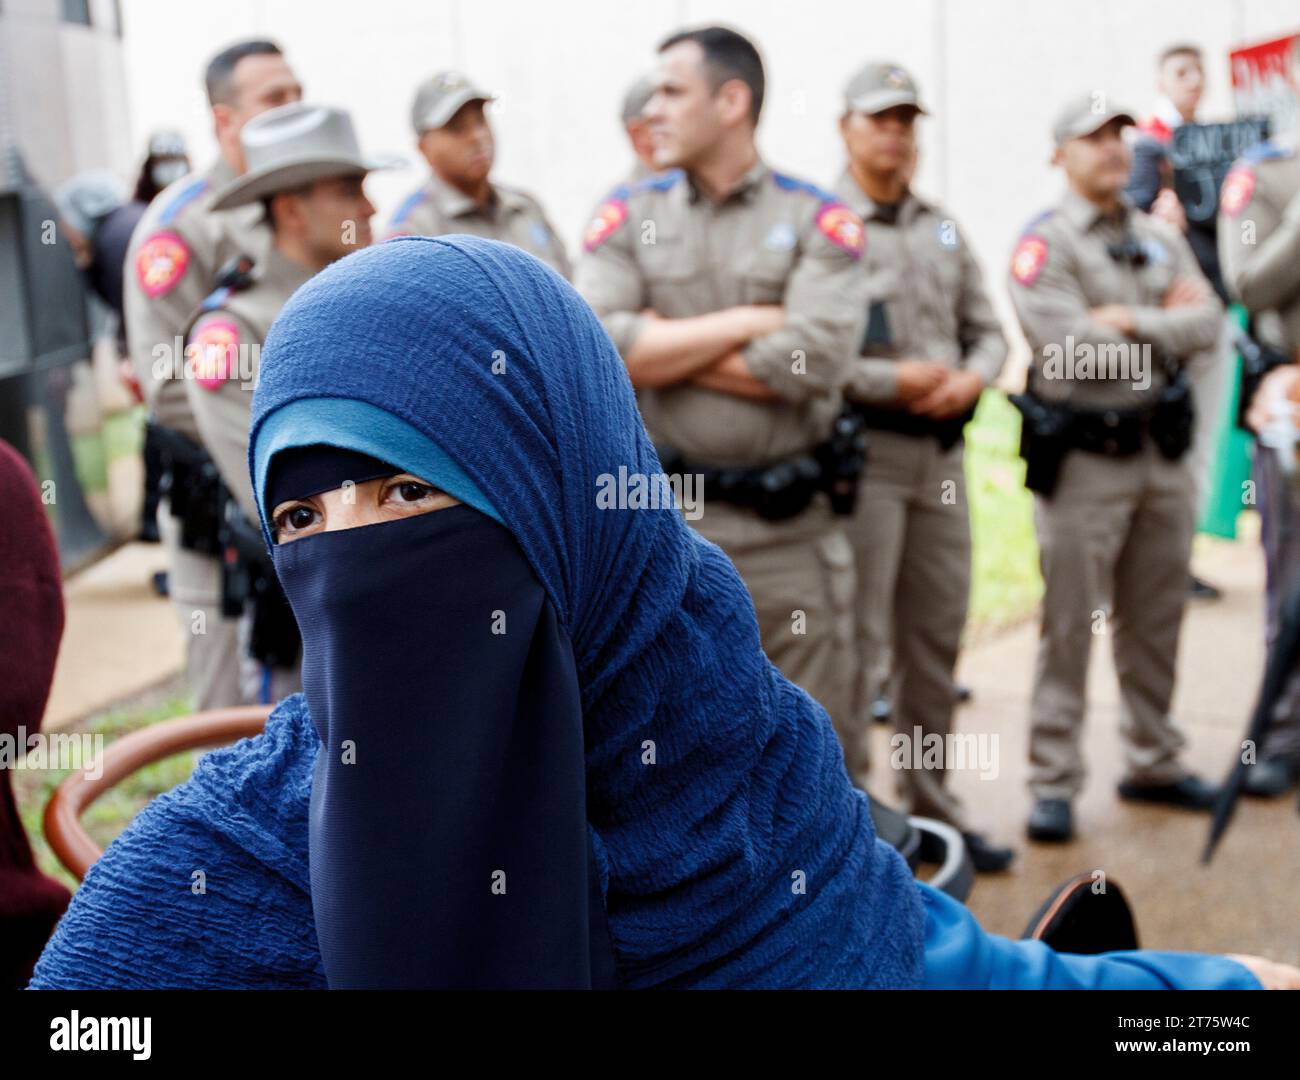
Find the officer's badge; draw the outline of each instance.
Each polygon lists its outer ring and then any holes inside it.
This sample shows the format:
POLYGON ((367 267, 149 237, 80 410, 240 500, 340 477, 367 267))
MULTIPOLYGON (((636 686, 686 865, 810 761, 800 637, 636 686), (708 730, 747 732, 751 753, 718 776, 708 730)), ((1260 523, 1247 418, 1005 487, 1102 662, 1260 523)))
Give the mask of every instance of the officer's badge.
POLYGON ((239 332, 235 324, 227 318, 213 317, 202 321, 195 329, 190 341, 189 356, 192 377, 205 389, 215 391, 223 385, 235 369, 239 343, 239 332))
POLYGON ((551 241, 551 234, 545 225, 540 222, 534 222, 531 227, 530 232, 532 241, 537 248, 549 248, 551 241))
POLYGON ((908 86, 908 78, 905 72, 901 69, 895 67, 888 70, 884 77, 884 81, 886 85, 892 88, 899 89, 908 86))
POLYGON ((769 250, 783 252, 793 249, 797 241, 797 236, 794 227, 788 222, 778 222, 771 227, 764 241, 764 247, 769 250))
POLYGON ((1144 241, 1142 246, 1148 262, 1154 265, 1161 265, 1169 261, 1169 253, 1164 244, 1158 240, 1149 239, 1144 241))
POLYGON ((156 298, 169 292, 183 276, 190 260, 190 250, 182 238, 175 232, 168 230, 151 235, 138 249, 135 260, 135 269, 138 282, 148 297, 156 298))
POLYGON ((622 198, 609 198, 596 212, 584 233, 583 244, 585 251, 592 252, 620 227, 628 216, 628 206, 622 198))
POLYGON ((1223 183, 1220 194, 1220 208, 1222 213, 1229 217, 1235 217, 1246 207, 1252 198, 1256 183, 1254 171, 1247 166, 1237 166, 1230 170, 1223 183))
POLYGON ((1048 243, 1039 235, 1029 235, 1022 239, 1013 253, 1011 261, 1011 275, 1020 284, 1027 287, 1033 285, 1040 273, 1048 254, 1048 243))
POLYGON ((862 257, 865 247, 865 232, 861 219, 850 209, 842 203, 831 203, 824 206, 817 215, 816 224, 822 233, 834 244, 858 258, 862 257))

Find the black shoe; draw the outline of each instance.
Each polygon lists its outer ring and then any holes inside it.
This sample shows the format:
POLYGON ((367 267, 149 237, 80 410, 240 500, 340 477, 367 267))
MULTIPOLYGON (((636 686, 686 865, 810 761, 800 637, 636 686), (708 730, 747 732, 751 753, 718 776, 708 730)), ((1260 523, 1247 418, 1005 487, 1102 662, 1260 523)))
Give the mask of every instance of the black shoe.
POLYGON ((1286 794, 1300 778, 1300 766, 1293 762, 1283 758, 1274 758, 1255 763, 1246 769, 1241 789, 1243 793, 1253 797, 1272 798, 1286 794))
POLYGON ((975 870, 982 873, 1006 871, 1015 859, 1015 851, 1010 848, 992 846, 981 834, 973 832, 963 832, 962 835, 975 870))
POLYGON ((1191 574, 1189 580, 1188 594, 1191 599, 1202 600, 1219 600, 1223 595, 1219 588, 1191 574))
POLYGON ((965 704, 970 702, 973 697, 973 693, 970 687, 964 684, 956 683, 954 687, 956 700, 958 704, 965 704))
POLYGON ((1072 806, 1068 800, 1060 799, 1037 799, 1028 820, 1027 833, 1030 839, 1042 842, 1066 842, 1074 837, 1072 806))
POLYGON ((1182 809, 1203 811, 1213 809, 1218 795, 1218 788, 1196 776, 1188 775, 1176 783, 1153 785, 1137 785, 1125 780, 1118 785, 1119 798, 1128 801, 1158 803, 1172 806, 1182 809))
POLYGON ((871 707, 871 717, 875 723, 889 723, 892 712, 892 702, 890 696, 882 694, 873 701, 871 707))

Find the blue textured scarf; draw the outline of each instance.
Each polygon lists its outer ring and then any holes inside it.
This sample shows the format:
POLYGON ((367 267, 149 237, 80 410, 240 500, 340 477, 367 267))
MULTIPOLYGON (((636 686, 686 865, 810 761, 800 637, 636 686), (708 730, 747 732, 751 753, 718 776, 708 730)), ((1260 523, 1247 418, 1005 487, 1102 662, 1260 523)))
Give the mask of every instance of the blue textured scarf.
MULTIPOLYGON (((874 836, 866 797, 849 783, 836 737, 824 709, 781 675, 762 653, 750 596, 729 560, 669 509, 613 509, 599 496, 619 474, 655 478, 661 468, 640 421, 624 365, 593 313, 563 278, 512 246, 466 237, 402 238, 355 253, 314 277, 286 305, 266 340, 253 410, 249 461, 257 492, 263 492, 269 455, 258 444, 290 403, 327 397, 359 403, 396 419, 395 430, 419 432, 481 491, 515 538, 573 645, 583 710, 588 814, 622 985, 897 987, 920 983, 924 912, 903 858, 874 836)), ((372 445, 353 448, 404 464, 401 452, 372 445)))

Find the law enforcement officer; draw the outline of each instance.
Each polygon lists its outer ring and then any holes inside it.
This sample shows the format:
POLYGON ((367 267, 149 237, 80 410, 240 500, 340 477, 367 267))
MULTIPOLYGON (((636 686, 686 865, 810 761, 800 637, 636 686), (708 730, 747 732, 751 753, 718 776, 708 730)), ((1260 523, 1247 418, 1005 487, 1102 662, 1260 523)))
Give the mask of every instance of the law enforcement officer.
POLYGON ((1185 740, 1169 716, 1194 522, 1194 482, 1187 454, 1193 425, 1185 369, 1217 341, 1221 308, 1180 232, 1134 209, 1123 194, 1130 160, 1120 132, 1133 119, 1094 94, 1067 104, 1054 126, 1055 162, 1064 169, 1068 189, 1056 206, 1031 222, 1013 252, 1009 278, 1010 294, 1032 352, 1027 395, 1014 398, 1025 415, 1022 448, 1027 464, 1026 485, 1036 492, 1035 516, 1045 590, 1037 665, 1031 703, 1031 788, 1036 800, 1027 828, 1032 839, 1067 840, 1073 832, 1071 801, 1082 786, 1084 767, 1080 751, 1089 651, 1095 634, 1110 634, 1120 686, 1127 773, 1118 793, 1125 799, 1207 810, 1215 789, 1187 771, 1178 758, 1185 740))
MULTIPOLYGON (((984 387, 996 379, 1006 356, 1006 342, 964 234, 944 208, 912 191, 909 184, 916 152, 915 121, 924 111, 913 78, 895 63, 869 63, 848 82, 840 129, 850 161, 833 189, 865 222, 868 323, 844 390, 867 426, 870 450, 849 532, 857 560, 857 677, 850 729, 841 731, 847 765, 856 783, 866 788, 871 703, 881 694, 880 676, 892 641, 897 691, 892 710, 898 734, 907 742, 943 739, 951 732, 956 700, 954 673, 970 591, 970 538, 962 434, 984 387)), ((942 820, 963 831, 977 870, 1004 870, 1014 858, 1012 850, 994 847, 970 829, 963 806, 947 785, 946 761, 934 768, 904 767, 896 773, 903 804, 911 812, 942 820)))
POLYGON ((861 458, 851 440, 830 440, 840 408, 843 367, 863 321, 865 278, 860 272, 862 229, 857 215, 828 193, 768 168, 753 142, 764 89, 763 67, 755 46, 732 30, 709 28, 672 35, 661 46, 655 93, 645 108, 655 144, 655 165, 672 170, 618 190, 601 205, 587 230, 576 281, 624 357, 666 473, 703 477, 704 506, 691 523, 729 555, 751 591, 767 656, 839 719, 845 711, 852 645, 853 553, 827 493, 853 494, 861 458))
POLYGON ((388 236, 408 234, 435 236, 450 233, 466 233, 513 244, 544 260, 566 277, 571 277, 571 267, 564 246, 538 201, 528 193, 490 180, 495 154, 495 139, 484 109, 493 96, 472 85, 461 73, 443 71, 418 87, 410 115, 420 151, 432 170, 427 181, 400 204, 388 225, 388 236))
POLYGON ((362 158, 349 114, 338 109, 294 103, 269 111, 249 122, 240 134, 248 169, 216 194, 212 209, 219 211, 260 204, 274 239, 260 263, 247 262, 204 301, 185 341, 191 368, 184 387, 203 443, 236 505, 225 509, 226 545, 224 598, 232 608, 243 608, 241 645, 254 652, 253 684, 244 690, 273 702, 301 688, 297 659, 298 643, 291 612, 279 591, 256 524, 258 516, 248 472, 247 449, 251 402, 261 348, 272 323, 293 292, 326 265, 371 242, 370 219, 375 212, 363 189, 364 175, 377 165, 362 158))
POLYGON ((159 506, 158 527, 168 555, 170 594, 186 634, 188 676, 198 709, 231 706, 242 702, 237 621, 221 617, 221 565, 216 555, 215 468, 197 443, 199 434, 184 391, 182 339, 202 300, 212 291, 219 269, 238 253, 260 258, 270 241, 256 206, 234 213, 214 213, 210 207, 216 191, 244 170, 239 132, 250 119, 266 110, 301 98, 301 87, 275 43, 249 40, 222 51, 207 66, 205 81, 221 155, 208 169, 173 183, 151 204, 134 233, 127 260, 124 306, 130 356, 167 463, 163 484, 168 493, 159 506))
MULTIPOLYGON (((1270 425, 1275 403, 1300 397, 1295 391, 1300 353, 1300 126, 1253 148, 1229 171, 1221 191, 1218 236, 1221 260, 1230 293, 1250 311, 1254 331, 1279 365, 1256 389, 1243 387, 1251 397, 1252 422, 1258 432, 1270 425)), ((1265 445, 1267 433, 1255 449, 1254 478, 1262 520, 1268 587, 1267 614, 1269 641, 1277 636, 1281 606, 1300 584, 1300 493, 1293 475, 1288 475, 1281 455, 1289 451, 1284 443, 1278 450, 1265 445)), ((1274 713, 1268 737, 1258 749, 1257 765, 1246 772, 1244 790, 1256 795, 1278 795, 1292 788, 1300 774, 1300 675, 1292 678, 1274 713)))
POLYGON ((648 74, 636 80, 626 91, 621 105, 620 119, 636 162, 628 178, 628 183, 634 183, 657 171, 653 158, 654 150, 648 122, 642 113, 655 89, 655 79, 648 74))

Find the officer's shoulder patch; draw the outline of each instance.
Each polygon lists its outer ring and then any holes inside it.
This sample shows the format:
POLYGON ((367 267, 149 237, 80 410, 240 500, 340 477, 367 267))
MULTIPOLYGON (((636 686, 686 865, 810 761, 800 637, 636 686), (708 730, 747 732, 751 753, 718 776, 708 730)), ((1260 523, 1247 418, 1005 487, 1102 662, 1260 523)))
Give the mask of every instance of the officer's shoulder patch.
POLYGON ((1012 254, 1010 270, 1012 276, 1021 286, 1030 287, 1036 281, 1046 261, 1048 253, 1048 243, 1040 234, 1030 232, 1023 236, 1012 254))
POLYGON ((239 327, 227 312, 216 310, 200 319, 191 331, 188 351, 192 377, 202 388, 216 392, 236 369, 235 361, 240 343, 239 327))
POLYGON ((584 233, 583 240, 583 249, 589 253, 594 251, 619 229, 628 216, 627 197, 629 193, 628 187, 622 186, 609 195, 596 210, 584 233))
POLYGON ((1225 177, 1220 190, 1219 204, 1221 213, 1228 217, 1235 217, 1249 204, 1253 196, 1256 184, 1255 170, 1252 165, 1243 160, 1234 165, 1225 177))
POLYGON ((851 254, 855 258, 861 258, 865 249, 865 229, 861 219, 844 203, 836 201, 823 203, 816 216, 815 221, 816 226, 832 243, 851 254))
POLYGON ((205 192, 210 186, 210 181, 205 177, 199 176, 187 181, 178 181, 177 189, 173 192, 164 193, 165 200, 158 221, 161 226, 168 226, 175 223, 183 211, 205 192))
POLYGON ((139 285, 150 299, 155 299, 169 293, 183 277, 191 259, 191 250, 180 234, 171 229, 163 229, 153 233, 138 248, 135 256, 134 269, 139 285))

